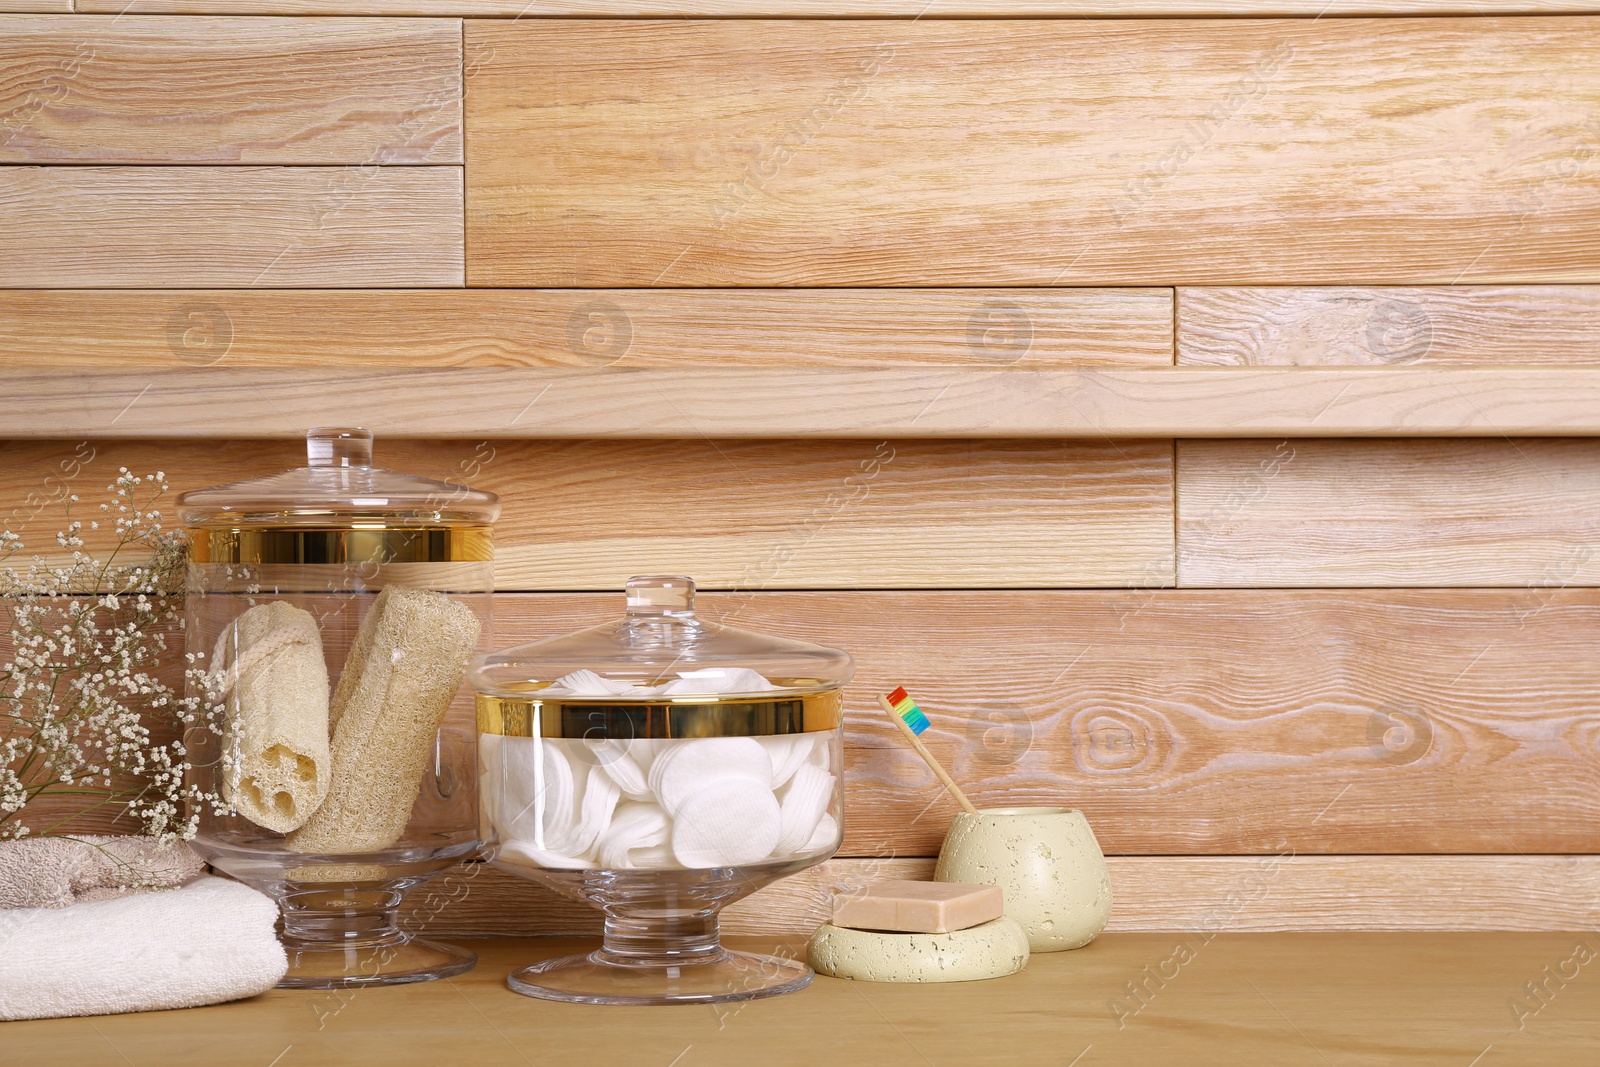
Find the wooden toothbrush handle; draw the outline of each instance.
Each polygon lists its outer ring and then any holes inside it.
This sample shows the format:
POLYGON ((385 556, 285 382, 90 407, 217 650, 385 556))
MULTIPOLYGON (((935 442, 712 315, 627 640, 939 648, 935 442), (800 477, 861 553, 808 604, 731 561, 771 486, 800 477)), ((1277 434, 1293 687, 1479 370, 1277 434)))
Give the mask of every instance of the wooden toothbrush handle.
POLYGON ((979 812, 939 762, 904 721, 885 697, 880 695, 877 700, 881 707, 966 813, 975 815, 979 812))

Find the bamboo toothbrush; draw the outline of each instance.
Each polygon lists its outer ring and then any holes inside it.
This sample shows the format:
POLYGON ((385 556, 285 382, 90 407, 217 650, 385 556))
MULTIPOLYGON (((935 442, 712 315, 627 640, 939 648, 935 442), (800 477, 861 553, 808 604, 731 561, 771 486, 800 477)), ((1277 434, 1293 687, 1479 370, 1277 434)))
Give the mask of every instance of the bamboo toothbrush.
POLYGON ((916 751, 933 771, 966 813, 977 815, 978 811, 939 762, 917 737, 929 727, 929 719, 901 686, 887 695, 878 697, 878 704, 898 727, 916 751))

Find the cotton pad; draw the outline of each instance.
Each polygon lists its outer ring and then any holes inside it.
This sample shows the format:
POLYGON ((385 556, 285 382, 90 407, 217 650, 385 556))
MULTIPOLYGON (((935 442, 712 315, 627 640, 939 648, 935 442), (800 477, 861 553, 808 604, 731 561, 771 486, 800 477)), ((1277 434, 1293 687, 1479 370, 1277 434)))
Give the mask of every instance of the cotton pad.
POLYGON ((570 856, 561 853, 539 848, 530 842, 522 840, 510 840, 501 843, 495 858, 519 861, 536 866, 563 869, 586 869, 592 865, 587 858, 570 856))
POLYGON ((633 757, 617 740, 604 740, 596 742, 585 741, 596 763, 630 800, 650 800, 649 786, 645 774, 633 757))
POLYGON ((825 735, 801 734, 763 736, 757 739, 768 752, 773 764, 772 786, 776 789, 788 782, 800 765, 813 757, 813 750, 816 746, 816 737, 825 735))
POLYGON ((748 737, 722 737, 680 741, 656 757, 650 769, 648 783, 657 800, 670 816, 677 817, 679 807, 690 792, 711 781, 729 778, 747 779, 759 785, 770 797, 773 772, 771 759, 759 741, 748 737))
POLYGON ((780 807, 771 790, 757 781, 742 777, 726 777, 704 782, 682 799, 674 819, 671 842, 675 858, 686 868, 706 868, 752 864, 767 858, 777 844, 781 828, 780 807))
POLYGON ((589 769, 581 803, 580 815, 571 837, 565 844, 565 849, 576 856, 590 853, 603 831, 609 826, 621 793, 617 785, 602 768, 596 766, 589 769))
POLYGON ((806 762, 800 766, 786 790, 781 803, 781 830, 774 850, 780 854, 790 854, 800 849, 811 839, 828 807, 834 788, 834 779, 830 773, 806 762))
POLYGON ((667 841, 670 823, 664 812, 655 804, 639 803, 624 803, 617 808, 610 824, 600 837, 597 848, 599 867, 606 869, 625 869, 640 865, 632 855, 635 851, 661 845, 667 841))
POLYGON ((503 837, 543 843, 543 847, 559 851, 565 847, 574 829, 576 788, 571 765, 557 745, 539 739, 511 736, 485 735, 480 738, 480 759, 484 768, 484 802, 488 807, 491 821, 503 837))
POLYGON ((824 850, 832 850, 838 846, 840 828, 837 821, 831 813, 823 815, 815 830, 802 849, 803 853, 809 854, 824 850))

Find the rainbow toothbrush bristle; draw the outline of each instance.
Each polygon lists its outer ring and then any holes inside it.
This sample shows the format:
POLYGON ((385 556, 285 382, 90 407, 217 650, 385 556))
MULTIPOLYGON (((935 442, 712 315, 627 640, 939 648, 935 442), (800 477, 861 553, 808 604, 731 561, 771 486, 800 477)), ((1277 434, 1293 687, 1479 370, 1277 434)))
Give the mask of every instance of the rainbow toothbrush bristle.
POLYGON ((895 711, 914 735, 919 735, 929 728, 930 722, 920 708, 902 686, 890 693, 887 699, 895 711))

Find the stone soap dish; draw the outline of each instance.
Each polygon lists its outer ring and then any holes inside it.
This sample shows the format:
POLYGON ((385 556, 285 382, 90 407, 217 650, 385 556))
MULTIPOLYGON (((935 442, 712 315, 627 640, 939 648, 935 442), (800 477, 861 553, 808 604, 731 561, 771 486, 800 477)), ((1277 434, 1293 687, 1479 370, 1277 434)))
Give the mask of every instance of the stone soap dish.
POLYGON ((835 896, 832 922, 817 929, 808 946, 810 963, 817 972, 835 977, 869 981, 915 983, 968 981, 1001 977, 1023 970, 1029 955, 1028 934, 1020 924, 1003 916, 1003 892, 991 885, 894 880, 835 896))
POLYGON ((808 945, 809 963, 819 973, 833 977, 878 982, 919 983, 960 982, 1005 977, 1025 969, 1029 956, 1028 935, 1017 921, 1002 917, 971 928, 944 933, 909 933, 848 929, 826 923, 815 932, 808 945))

